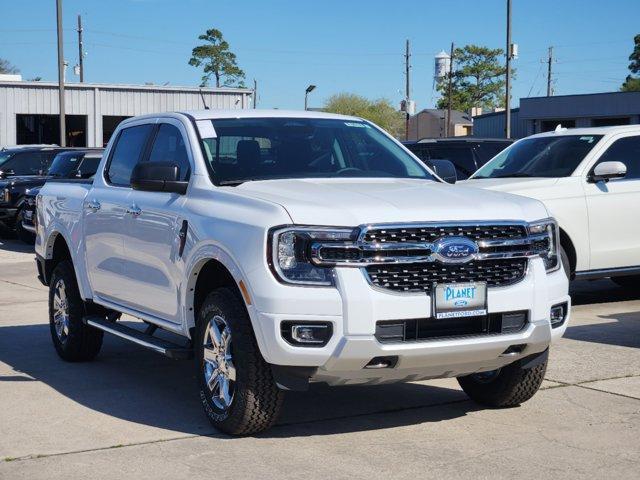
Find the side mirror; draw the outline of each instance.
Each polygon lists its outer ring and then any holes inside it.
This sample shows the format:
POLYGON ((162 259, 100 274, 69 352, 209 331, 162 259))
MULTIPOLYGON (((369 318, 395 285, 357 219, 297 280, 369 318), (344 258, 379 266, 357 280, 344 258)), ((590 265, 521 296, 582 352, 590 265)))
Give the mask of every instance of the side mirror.
POLYGON ((597 165, 589 177, 588 181, 595 183, 601 181, 607 182, 612 179, 616 179, 625 177, 627 173, 627 168, 624 163, 617 161, 606 161, 608 162, 603 162, 597 165))
POLYGON ((454 165, 451 161, 444 159, 432 159, 430 161, 436 174, 446 182, 452 184, 457 183, 457 173, 454 165))
POLYGON ((134 190, 164 192, 169 192, 181 194, 185 194, 188 186, 188 182, 179 180, 180 174, 178 165, 167 162, 143 162, 136 165, 132 172, 131 179, 131 185, 134 190))
POLYGON ((10 169, 8 170, 1 170, 0 173, 0 179, 6 178, 7 176, 11 176, 15 174, 14 170, 10 169))

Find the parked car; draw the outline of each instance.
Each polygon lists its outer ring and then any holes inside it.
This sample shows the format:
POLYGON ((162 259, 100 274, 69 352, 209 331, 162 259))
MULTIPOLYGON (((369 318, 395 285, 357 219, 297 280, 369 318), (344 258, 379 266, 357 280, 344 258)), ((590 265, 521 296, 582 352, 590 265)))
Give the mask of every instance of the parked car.
MULTIPOLYGON (((33 175, 25 174, 26 170, 24 165, 12 166, 14 175, 0 181, 0 188, 2 195, 0 202, 0 218, 4 224, 5 229, 14 230, 18 237, 28 243, 33 243, 34 237, 31 229, 22 227, 29 224, 29 220, 23 223, 24 215, 31 209, 25 202, 27 191, 43 185, 50 178, 89 178, 95 173, 101 157, 103 149, 64 149, 55 154, 51 162, 48 162, 48 157, 51 153, 48 148, 44 154, 38 152, 30 154, 45 155, 39 175, 33 175), (21 174, 15 174, 16 168, 20 170, 21 174), (46 173, 42 174, 44 167, 46 173)), ((30 157, 24 157, 28 160, 13 157, 12 162, 28 162, 30 157)))
POLYGON ((118 125, 92 182, 48 181, 38 195, 36 255, 40 280, 49 287, 49 306, 52 341, 60 357, 69 361, 92 360, 99 352, 105 331, 173 358, 193 357, 200 400, 211 423, 229 434, 248 434, 268 428, 276 420, 286 390, 304 390, 311 381, 333 385, 370 384, 456 376, 465 392, 481 404, 499 408, 518 405, 534 395, 543 380, 550 343, 566 331, 570 307, 567 279, 558 256, 557 226, 541 202, 518 196, 444 184, 393 138, 373 124, 358 118, 317 112, 290 112, 278 110, 210 110, 130 118, 118 125), (125 312, 150 324, 144 332, 116 321, 125 312), (178 336, 172 341, 152 335, 158 327, 178 336))
POLYGON ((522 139, 501 153, 477 172, 465 184, 473 186, 513 193, 542 200, 559 223, 561 254, 567 274, 572 278, 589 279, 608 277, 623 286, 638 286, 640 271, 640 125, 575 129, 559 129, 522 139))
POLYGON ((423 139, 416 142, 404 142, 405 146, 430 167, 438 167, 436 160, 449 160, 455 167, 458 180, 466 179, 470 176, 479 168, 500 152, 513 143, 513 140, 467 137, 450 137, 435 139, 423 139))

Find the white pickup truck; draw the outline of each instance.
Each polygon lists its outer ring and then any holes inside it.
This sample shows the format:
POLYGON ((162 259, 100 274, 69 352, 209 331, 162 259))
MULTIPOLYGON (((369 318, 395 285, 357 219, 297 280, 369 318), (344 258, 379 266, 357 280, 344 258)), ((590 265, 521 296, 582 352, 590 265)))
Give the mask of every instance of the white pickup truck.
POLYGON ((210 110, 131 118, 121 123, 110 142, 93 181, 49 181, 37 197, 37 260, 40 278, 50 288, 49 303, 52 340, 59 355, 69 361, 92 360, 100 350, 104 331, 177 359, 194 357, 200 398, 211 423, 229 434, 248 434, 271 427, 281 408, 284 390, 305 389, 310 382, 344 385, 454 377, 474 400, 492 407, 514 406, 528 399, 539 389, 546 367, 550 342, 563 334, 569 319, 568 281, 558 256, 558 227, 541 202, 518 196, 448 185, 440 180, 397 141, 371 123, 358 118, 311 112, 210 110), (123 312, 146 322, 146 331, 119 319, 123 312), (166 332, 161 338, 153 334, 159 328, 166 332))
POLYGON ((559 224, 562 260, 567 274, 572 278, 589 279, 608 277, 622 286, 637 288, 640 280, 640 125, 570 129, 559 128, 555 131, 534 135, 518 141, 495 157, 480 169, 467 181, 460 184, 522 195, 543 201, 559 224))

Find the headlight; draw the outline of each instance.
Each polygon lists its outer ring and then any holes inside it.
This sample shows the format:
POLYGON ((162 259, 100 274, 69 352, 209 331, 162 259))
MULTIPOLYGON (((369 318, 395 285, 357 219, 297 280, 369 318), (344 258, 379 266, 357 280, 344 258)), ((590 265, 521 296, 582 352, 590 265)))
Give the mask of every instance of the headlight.
POLYGON ((354 240, 357 235, 357 230, 350 228, 308 227, 278 227, 270 231, 268 249, 269 263, 276 277, 284 283, 307 285, 330 286, 334 285, 334 271, 332 267, 314 265, 311 261, 311 245, 319 240, 324 243, 335 242, 342 243, 354 240))
POLYGON ((547 272, 552 272, 558 270, 560 266, 559 250, 558 246, 559 232, 557 222, 553 219, 546 219, 540 221, 529 223, 529 234, 538 238, 534 243, 536 250, 540 252, 540 255, 544 262, 545 266, 547 272))

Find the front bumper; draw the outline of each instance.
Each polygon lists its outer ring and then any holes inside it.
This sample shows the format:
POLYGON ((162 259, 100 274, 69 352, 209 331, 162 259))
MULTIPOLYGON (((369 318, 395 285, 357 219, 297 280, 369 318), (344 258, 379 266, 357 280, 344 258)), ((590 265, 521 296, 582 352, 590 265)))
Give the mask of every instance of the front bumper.
POLYGON ((317 367, 310 379, 336 385, 398 381, 411 381, 431 378, 452 377, 496 369, 527 356, 545 351, 553 340, 562 336, 569 321, 571 300, 568 294, 568 281, 562 269, 550 274, 546 273, 542 259, 530 259, 527 273, 523 280, 511 286, 490 288, 488 292, 488 313, 506 312, 527 310, 529 323, 518 333, 483 335, 381 344, 375 337, 376 322, 380 320, 395 320, 425 318, 431 310, 431 298, 423 293, 402 294, 374 288, 369 285, 361 271, 355 268, 337 268, 337 288, 306 288, 283 286, 282 296, 289 289, 290 298, 286 301, 270 302, 271 312, 262 311, 254 305, 249 308, 261 350, 267 362, 277 365, 307 367, 317 367), (334 334, 326 346, 320 348, 298 347, 289 344, 281 337, 280 326, 282 321, 323 321, 332 323, 334 334), (549 315, 551 306, 566 302, 568 307, 567 315, 563 325, 551 329, 549 315), (364 368, 374 357, 398 357, 393 368, 375 369, 364 368), (314 304, 322 303, 322 309, 305 309, 305 295, 314 304), (514 345, 526 345, 518 353, 505 355, 505 351, 514 345), (318 312, 313 314, 300 312, 318 312))

